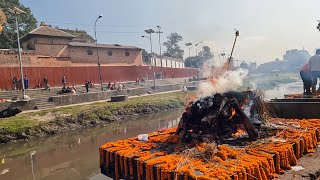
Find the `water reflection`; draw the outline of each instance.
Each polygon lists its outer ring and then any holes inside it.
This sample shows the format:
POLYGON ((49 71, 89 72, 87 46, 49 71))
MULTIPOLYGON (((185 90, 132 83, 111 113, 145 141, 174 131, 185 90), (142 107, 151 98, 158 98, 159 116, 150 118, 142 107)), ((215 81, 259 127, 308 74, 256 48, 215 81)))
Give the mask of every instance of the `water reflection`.
POLYGON ((43 179, 47 180, 80 179, 88 179, 92 180, 107 179, 106 177, 100 174, 99 163, 99 156, 98 147, 104 143, 110 141, 115 141, 119 139, 123 139, 135 136, 139 134, 151 132, 158 129, 173 127, 177 125, 180 116, 182 112, 180 110, 168 113, 151 116, 146 116, 121 122, 111 124, 101 128, 90 129, 70 132, 62 135, 53 136, 48 138, 36 140, 31 140, 28 142, 23 142, 4 144, 0 145, 0 179, 7 180, 35 180, 43 179))

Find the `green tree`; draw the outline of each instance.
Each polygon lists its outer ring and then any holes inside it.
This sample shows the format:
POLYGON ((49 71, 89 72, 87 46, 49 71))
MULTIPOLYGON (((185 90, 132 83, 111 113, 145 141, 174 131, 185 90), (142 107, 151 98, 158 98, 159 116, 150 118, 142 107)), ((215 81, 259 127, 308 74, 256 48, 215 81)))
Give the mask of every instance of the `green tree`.
POLYGON ((166 56, 176 58, 183 59, 184 50, 181 49, 178 43, 182 41, 183 39, 183 37, 177 33, 171 33, 167 38, 168 40, 162 44, 166 47, 166 51, 164 52, 164 56, 166 56))
MULTIPOLYGON (((19 0, 0 0, 0 8, 4 10, 8 8, 18 7, 20 9, 26 12, 26 14, 22 14, 18 16, 19 28, 19 32, 21 37, 37 27, 37 21, 33 15, 30 9, 31 8, 26 7, 19 2, 19 0)), ((12 13, 5 12, 7 20, 7 24, 3 29, 2 33, 0 35, 0 48, 13 48, 17 47, 16 41, 17 41, 15 21, 15 15, 11 14, 12 13)))
POLYGON ((194 56, 186 58, 185 62, 185 66, 188 67, 200 68, 206 61, 213 58, 214 56, 212 52, 211 54, 211 50, 210 47, 206 46, 203 46, 202 51, 201 50, 198 54, 198 56, 194 56))
POLYGON ((213 54, 212 52, 211 54, 211 50, 209 46, 204 46, 203 45, 202 50, 203 51, 199 52, 199 56, 203 57, 206 61, 207 60, 210 59, 214 57, 213 54))

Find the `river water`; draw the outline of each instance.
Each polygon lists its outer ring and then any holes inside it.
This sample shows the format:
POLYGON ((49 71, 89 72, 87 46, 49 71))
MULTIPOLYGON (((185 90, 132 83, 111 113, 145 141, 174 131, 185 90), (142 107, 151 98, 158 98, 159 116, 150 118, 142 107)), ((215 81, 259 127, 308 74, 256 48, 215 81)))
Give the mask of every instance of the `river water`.
POLYGON ((31 140, 27 142, 21 142, 5 144, 0 144, 0 180, 58 180, 81 179, 97 180, 110 179, 100 173, 99 162, 99 152, 98 148, 104 143, 132 137, 144 133, 148 133, 161 128, 166 128, 175 127, 179 121, 182 111, 174 111, 150 116, 145 116, 121 122, 112 123, 104 127, 71 132, 46 138, 35 140, 31 140))

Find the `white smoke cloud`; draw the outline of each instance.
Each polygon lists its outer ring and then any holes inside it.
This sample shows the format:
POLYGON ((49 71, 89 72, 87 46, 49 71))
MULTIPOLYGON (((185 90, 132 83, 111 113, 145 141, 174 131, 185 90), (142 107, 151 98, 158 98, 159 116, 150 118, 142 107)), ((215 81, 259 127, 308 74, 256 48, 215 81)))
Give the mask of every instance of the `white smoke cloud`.
MULTIPOLYGON (((246 76, 248 75, 248 71, 243 69, 238 69, 233 71, 229 70, 226 71, 216 78, 215 78, 210 81, 200 82, 198 89, 198 97, 211 95, 213 93, 222 93, 227 91, 236 90, 243 85, 243 81, 246 76)), ((204 74, 208 75, 207 74, 208 69, 204 67, 204 74)), ((214 70, 210 72, 214 73, 214 70)))

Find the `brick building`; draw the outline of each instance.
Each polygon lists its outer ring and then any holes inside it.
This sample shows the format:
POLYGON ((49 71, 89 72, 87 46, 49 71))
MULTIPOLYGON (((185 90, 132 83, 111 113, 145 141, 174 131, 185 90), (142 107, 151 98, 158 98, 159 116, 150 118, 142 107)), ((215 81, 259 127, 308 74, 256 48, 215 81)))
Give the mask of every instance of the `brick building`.
MULTIPOLYGON (((55 66, 96 66, 97 62, 97 54, 99 54, 101 66, 122 66, 143 65, 142 60, 142 49, 134 46, 124 46, 117 44, 97 44, 80 41, 79 38, 61 30, 47 26, 43 22, 40 26, 21 38, 21 46, 23 50, 24 59, 29 59, 23 62, 25 66, 48 66, 46 67, 55 66)), ((15 64, 9 59, 13 59, 17 54, 12 50, 1 50, 0 55, 0 66, 14 66, 15 64)))

